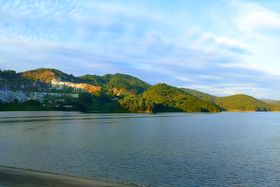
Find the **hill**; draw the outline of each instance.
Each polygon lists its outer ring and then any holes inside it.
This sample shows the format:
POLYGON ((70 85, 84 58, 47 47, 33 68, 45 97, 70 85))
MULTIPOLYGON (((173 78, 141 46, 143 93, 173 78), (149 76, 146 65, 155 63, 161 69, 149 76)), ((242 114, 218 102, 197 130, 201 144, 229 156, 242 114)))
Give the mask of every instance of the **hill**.
POLYGON ((154 102, 158 105, 156 110, 159 111, 173 111, 194 112, 217 112, 221 110, 217 107, 217 106, 213 104, 199 99, 194 96, 190 95, 175 87, 170 86, 166 84, 158 84, 151 87, 146 91, 142 94, 142 97, 146 99, 150 100, 154 102))
POLYGON ((99 85, 97 86, 102 86, 106 85, 109 81, 109 77, 108 79, 106 76, 93 75, 88 74, 84 75, 79 77, 79 78, 84 81, 90 84, 99 85))
POLYGON ((73 76, 74 75, 69 75, 59 70, 55 69, 43 68, 39 68, 41 69, 37 69, 29 71, 22 72, 21 75, 26 78, 36 81, 40 81, 46 83, 51 83, 52 80, 56 79, 56 80, 72 82, 79 82, 79 79, 73 76))
POLYGON ((213 104, 214 100, 215 102, 216 96, 211 95, 207 93, 202 92, 195 90, 187 88, 179 88, 186 93, 187 93, 196 97, 200 99, 208 102, 212 102, 213 104))
POLYGON ((269 111, 271 110, 271 106, 268 104, 251 96, 246 95, 242 94, 236 94, 238 95, 234 95, 225 97, 219 97, 215 99, 215 103, 220 106, 223 110, 230 111, 269 111))
POLYGON ((0 70, 0 104, 12 103, 1 109, 6 110, 7 108, 16 110, 21 108, 25 110, 26 108, 41 109, 43 110, 41 104, 45 106, 44 109, 57 110, 75 110, 103 112, 202 112, 233 111, 280 111, 280 101, 268 100, 263 101, 247 95, 241 94, 224 97, 218 97, 199 91, 186 88, 178 88, 170 86, 166 84, 157 84, 153 86, 133 76, 118 73, 114 74, 107 74, 102 76, 94 75, 86 75, 79 77, 74 76, 55 69, 43 68, 20 73, 10 70, 0 70), (35 102, 26 102, 30 100, 37 100, 39 104, 35 102), (92 96, 82 94, 91 93, 92 96))
POLYGON ((91 93, 96 93, 100 91, 102 87, 91 84, 86 83, 82 80, 72 75, 70 75, 55 69, 41 68, 39 69, 33 70, 20 73, 24 78, 39 82, 45 83, 57 89, 61 89, 65 90, 68 89, 67 93, 68 92, 76 92, 80 90, 82 90, 91 93), (73 90, 69 89, 67 88, 72 88, 73 90))
POLYGON ((91 75, 87 75, 79 77, 81 79, 87 82, 87 83, 94 84, 101 86, 107 91, 119 96, 120 95, 127 95, 131 94, 136 95, 140 94, 149 88, 150 86, 149 84, 135 77, 129 75, 117 73, 118 74, 107 74, 103 76, 91 75))

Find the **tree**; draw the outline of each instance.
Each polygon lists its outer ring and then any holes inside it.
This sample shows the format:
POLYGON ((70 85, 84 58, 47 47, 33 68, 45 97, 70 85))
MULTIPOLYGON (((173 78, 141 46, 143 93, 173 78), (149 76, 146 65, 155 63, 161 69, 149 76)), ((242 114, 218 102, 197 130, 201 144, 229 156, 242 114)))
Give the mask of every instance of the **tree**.
POLYGON ((92 104, 93 100, 93 95, 89 93, 85 92, 83 92, 79 94, 77 101, 77 108, 82 112, 89 112, 90 110, 90 105, 92 104))

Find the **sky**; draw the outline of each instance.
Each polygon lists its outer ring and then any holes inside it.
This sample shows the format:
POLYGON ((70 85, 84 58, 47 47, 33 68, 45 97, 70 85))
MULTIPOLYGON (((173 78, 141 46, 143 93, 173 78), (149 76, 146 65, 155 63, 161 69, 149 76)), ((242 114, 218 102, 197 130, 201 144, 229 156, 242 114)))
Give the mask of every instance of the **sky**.
POLYGON ((126 73, 137 77, 151 84, 163 82, 174 86, 195 89, 219 96, 243 93, 260 98, 280 99, 280 0, 274 0, 149 0, 36 0, 0 0, 0 69, 12 69, 19 72, 37 68, 56 68, 70 74, 79 75, 87 74, 126 73))

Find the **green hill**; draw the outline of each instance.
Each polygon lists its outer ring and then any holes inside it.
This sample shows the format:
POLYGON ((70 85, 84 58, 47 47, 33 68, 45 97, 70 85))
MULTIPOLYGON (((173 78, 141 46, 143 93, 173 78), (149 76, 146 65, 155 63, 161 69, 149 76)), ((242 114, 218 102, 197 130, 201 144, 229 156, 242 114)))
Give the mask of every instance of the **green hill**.
MULTIPOLYGON (((178 88, 170 86, 166 84, 157 84, 153 86, 135 77, 129 75, 117 73, 118 74, 107 74, 103 76, 93 75, 85 75, 80 77, 76 77, 55 69, 43 68, 20 73, 10 70, 0 70, 0 90, 6 90, 31 92, 75 94, 92 93, 91 103, 83 102, 82 106, 77 98, 68 99, 54 99, 53 103, 51 107, 59 105, 74 105, 73 110, 83 108, 91 111, 108 112, 112 111, 135 112, 217 112, 221 110, 228 111, 280 111, 280 102, 271 100, 262 101, 247 95, 241 94, 224 97, 217 97, 200 91, 184 88, 178 88)), ((19 106, 22 103, 12 103, 19 106)), ((45 105, 50 105, 49 102, 45 105)))
POLYGON ((157 107, 158 105, 154 102, 153 101, 137 95, 128 95, 124 97, 123 98, 118 100, 118 102, 126 111, 131 112, 158 112, 157 107))
POLYGON ((179 88, 186 93, 187 93, 196 97, 202 100, 209 102, 214 102, 216 98, 216 96, 211 95, 207 93, 202 92, 195 90, 187 88, 179 88))
POLYGON ((146 91, 142 94, 142 97, 152 101, 156 103, 158 105, 156 109, 154 110, 159 111, 172 111, 193 112, 217 112, 221 110, 217 107, 217 106, 213 104, 199 99, 194 96, 190 95, 175 87, 170 86, 166 84, 158 84, 151 87, 146 91))
POLYGON ((42 68, 33 70, 30 71, 22 72, 21 75, 26 78, 37 81, 40 81, 46 83, 50 83, 53 79, 57 79, 61 81, 75 82, 79 82, 79 79, 73 76, 74 75, 69 75, 61 71, 54 69, 45 68, 42 68))
POLYGON ((86 75, 80 76, 79 78, 90 84, 99 85, 97 86, 102 86, 106 85, 109 81, 110 80, 106 77, 104 76, 92 75, 88 74, 86 75))
POLYGON ((246 95, 242 94, 236 94, 238 95, 234 95, 225 97, 219 97, 215 99, 215 103, 221 107, 223 109, 227 111, 269 111, 271 110, 271 106, 268 104, 251 96, 246 95))
POLYGON ((117 73, 118 74, 107 74, 103 76, 91 75, 87 75, 79 77, 81 79, 91 84, 95 84, 101 86, 106 90, 109 92, 116 94, 114 95, 119 95, 140 94, 149 88, 150 86, 149 84, 135 77, 129 75, 117 73))

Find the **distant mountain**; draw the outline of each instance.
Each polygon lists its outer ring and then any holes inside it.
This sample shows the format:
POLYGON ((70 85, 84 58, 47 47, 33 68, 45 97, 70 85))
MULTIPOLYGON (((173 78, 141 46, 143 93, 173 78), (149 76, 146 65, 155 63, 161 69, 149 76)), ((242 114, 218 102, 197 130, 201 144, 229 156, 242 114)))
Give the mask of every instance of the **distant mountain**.
POLYGON ((209 94, 207 93, 202 92, 195 90, 187 88, 179 88, 186 93, 187 93, 196 97, 202 100, 209 102, 215 102, 215 99, 218 97, 209 94))
POLYGON ((193 112, 216 112, 220 111, 219 107, 213 104, 206 101, 201 100, 194 96, 186 93, 183 91, 175 87, 170 86, 166 84, 158 84, 151 87, 146 91, 141 96, 152 101, 156 103, 156 104, 160 104, 162 108, 157 110, 162 111, 174 111, 193 112))
POLYGON ((126 95, 133 94, 135 95, 140 94, 150 87, 151 86, 147 83, 135 77, 129 75, 117 73, 118 74, 107 74, 103 76, 89 75, 87 75, 79 77, 81 79, 91 84, 95 84, 101 86, 108 91, 111 92, 116 95, 126 95))
POLYGON ((272 109, 270 105, 269 104, 255 98, 254 97, 242 94, 236 94, 238 95, 234 95, 225 97, 219 97, 215 99, 215 103, 221 107, 223 109, 227 111, 269 111, 272 109))

